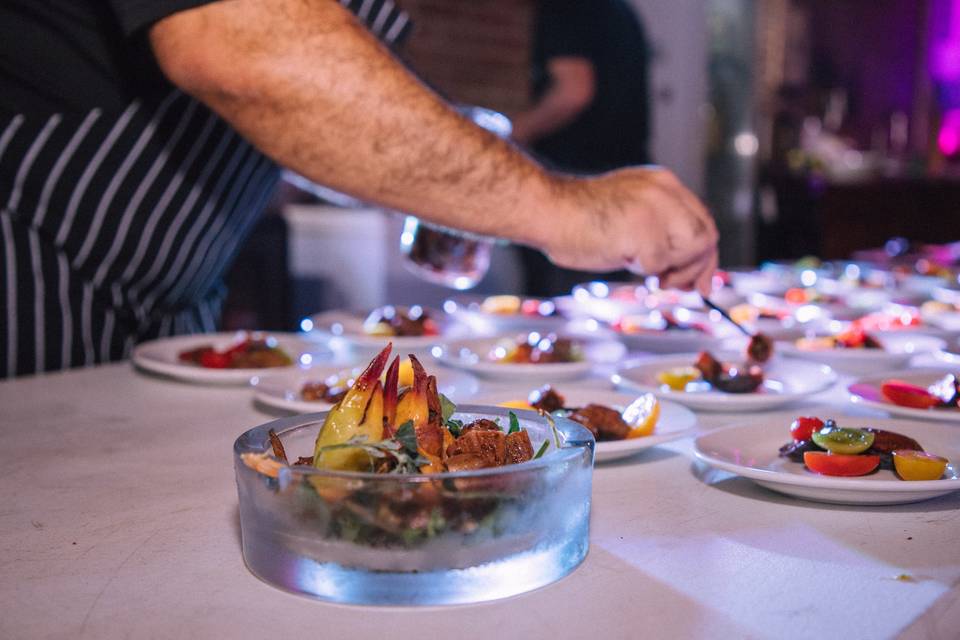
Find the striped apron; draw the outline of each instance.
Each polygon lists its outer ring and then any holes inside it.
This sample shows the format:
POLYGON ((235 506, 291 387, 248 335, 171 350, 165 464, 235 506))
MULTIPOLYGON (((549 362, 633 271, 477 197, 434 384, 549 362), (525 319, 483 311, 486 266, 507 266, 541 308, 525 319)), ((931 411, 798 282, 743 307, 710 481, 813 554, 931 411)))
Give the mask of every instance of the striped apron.
MULTIPOLYGON (((118 112, 94 109, 86 113, 59 113, 43 117, 0 113, 0 378, 87 365, 127 358, 136 342, 177 334, 216 330, 225 293, 221 278, 271 194, 280 169, 199 102, 171 87, 166 93, 134 101, 118 112)), ((406 35, 411 27, 407 15, 390 0, 340 0, 389 45, 406 35)))

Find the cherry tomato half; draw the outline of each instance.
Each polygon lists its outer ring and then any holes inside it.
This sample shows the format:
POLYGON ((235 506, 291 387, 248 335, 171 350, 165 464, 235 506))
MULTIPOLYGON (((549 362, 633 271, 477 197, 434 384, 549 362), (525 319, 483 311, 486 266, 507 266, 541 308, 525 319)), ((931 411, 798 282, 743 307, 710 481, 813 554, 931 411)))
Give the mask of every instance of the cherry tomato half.
POLYGON ((824 422, 820 419, 816 417, 798 417, 792 424, 790 428, 792 437, 796 441, 810 440, 813 432, 818 431, 824 426, 824 422))
POLYGON ((941 478, 949 461, 942 457, 922 452, 911 450, 896 450, 892 453, 895 470, 900 478, 907 481, 920 481, 937 480, 941 478))
POLYGON ((834 454, 854 455, 862 453, 871 447, 876 436, 871 432, 859 429, 839 428, 834 426, 833 428, 825 428, 813 433, 811 438, 816 445, 834 454))
POLYGON ((804 453, 804 464, 812 471, 821 475, 849 477, 866 475, 876 469, 880 462, 880 455, 848 455, 823 452, 813 452, 809 451, 804 453))
POLYGON ((212 350, 203 353, 200 357, 200 365, 206 368, 223 369, 229 367, 231 360, 231 356, 225 353, 220 353, 212 350))
POLYGON ((921 409, 928 409, 936 406, 941 403, 940 399, 924 388, 899 380, 887 380, 881 386, 881 393, 888 401, 899 406, 921 409))

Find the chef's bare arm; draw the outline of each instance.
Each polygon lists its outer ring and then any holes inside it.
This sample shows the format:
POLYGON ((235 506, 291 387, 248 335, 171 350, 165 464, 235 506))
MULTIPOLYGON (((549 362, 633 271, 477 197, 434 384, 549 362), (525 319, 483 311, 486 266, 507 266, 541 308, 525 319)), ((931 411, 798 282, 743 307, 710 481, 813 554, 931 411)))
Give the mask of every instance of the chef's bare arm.
POLYGON ((415 78, 338 3, 331 0, 222 0, 168 16, 151 27, 150 41, 161 68, 171 81, 215 110, 263 152, 285 166, 317 182, 362 198, 454 227, 502 237, 544 249, 559 264, 587 269, 631 268, 673 278, 678 286, 702 285, 715 260, 716 229, 704 207, 667 171, 633 168, 588 181, 550 174, 507 142, 465 120, 415 78))

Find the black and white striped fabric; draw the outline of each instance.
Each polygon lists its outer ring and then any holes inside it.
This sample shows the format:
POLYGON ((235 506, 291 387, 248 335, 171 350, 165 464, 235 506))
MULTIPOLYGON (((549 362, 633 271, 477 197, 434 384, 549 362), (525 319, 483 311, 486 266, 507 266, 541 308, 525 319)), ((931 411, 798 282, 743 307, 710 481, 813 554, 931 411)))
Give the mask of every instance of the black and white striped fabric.
MULTIPOLYGON (((204 106, 171 86, 165 93, 132 101, 124 109, 102 109, 37 116, 26 113, 0 113, 0 377, 89 365, 127 357, 136 342, 168 335, 216 330, 224 294, 221 278, 275 187, 280 169, 204 106)), ((409 19, 389 0, 343 2, 387 42, 394 42, 409 30, 409 19)))
POLYGON ((136 100, 120 113, 57 114, 41 119, 19 114, 0 123, 0 250, 4 267, 0 295, 4 307, 0 367, 8 375, 87 365, 125 357, 136 341, 178 333, 214 330, 224 292, 219 279, 275 186, 279 169, 213 114, 176 89, 152 105, 136 100))
POLYGON ((393 0, 340 0, 340 3, 354 13, 376 36, 389 45, 393 46, 402 43, 413 27, 408 14, 399 8, 393 0))

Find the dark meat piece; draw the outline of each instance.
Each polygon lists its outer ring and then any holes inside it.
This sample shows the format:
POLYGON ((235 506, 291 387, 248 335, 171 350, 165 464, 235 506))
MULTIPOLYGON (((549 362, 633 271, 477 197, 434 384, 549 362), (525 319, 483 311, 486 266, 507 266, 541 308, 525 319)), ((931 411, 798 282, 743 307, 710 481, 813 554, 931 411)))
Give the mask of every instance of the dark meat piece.
POLYGON ((862 430, 874 433, 874 441, 870 449, 865 452, 865 454, 880 456, 880 469, 894 470, 894 466, 892 454, 893 451, 903 449, 908 450, 923 451, 922 447, 916 440, 898 433, 894 432, 871 428, 866 428, 862 430))
POLYGON ((902 449, 920 451, 924 451, 918 442, 911 438, 898 433, 879 429, 869 428, 863 430, 874 434, 874 441, 871 447, 871 451, 875 453, 891 453, 895 450, 902 449))
POLYGON ((502 428, 495 422, 491 420, 482 418, 464 426, 461 430, 460 435, 461 437, 474 430, 483 431, 502 431, 502 428))
POLYGON ((507 464, 518 464, 532 459, 534 454, 533 447, 528 434, 526 430, 521 430, 513 433, 506 436, 505 441, 507 464))
POLYGON ((531 406, 549 413, 562 409, 565 404, 565 398, 549 385, 546 385, 530 393, 528 400, 531 406))
POLYGON ((192 364, 199 365, 201 364, 201 358, 205 353, 216 352, 212 345, 204 345, 194 349, 183 351, 178 354, 179 361, 192 364))
POLYGON ((694 366, 701 374, 704 380, 714 386, 717 390, 729 393, 749 393, 757 390, 763 384, 763 373, 761 368, 755 365, 749 366, 745 369, 741 368, 726 367, 708 352, 701 352, 694 366))
POLYGON ((767 361, 772 357, 773 351, 773 342, 768 336, 758 333, 751 338, 747 348, 747 356, 749 360, 759 363, 763 363, 767 361))
POLYGON ((759 366, 754 365, 747 367, 747 370, 731 368, 726 369, 719 374, 715 379, 710 381, 715 388, 726 393, 738 394, 739 393, 751 393, 755 391, 762 385, 764 380, 762 370, 759 366))
POLYGON ((711 353, 705 351, 701 352, 694 366, 701 374, 704 380, 711 383, 723 372, 723 367, 721 363, 713 357, 711 353))
POLYGON ((504 361, 521 364, 531 364, 566 363, 578 361, 577 346, 571 339, 559 338, 552 334, 542 339, 538 335, 534 336, 537 342, 521 342, 508 354, 504 361))
POLYGON ((624 422, 620 413, 612 408, 594 404, 590 404, 585 407, 576 410, 568 417, 574 421, 580 423, 592 432, 598 441, 624 440, 631 428, 624 422))
POLYGON ((506 436, 501 430, 483 430, 476 428, 464 433, 447 448, 448 463, 449 467, 449 459, 464 454, 474 454, 483 459, 484 466, 489 467, 501 466, 506 464, 506 436))

